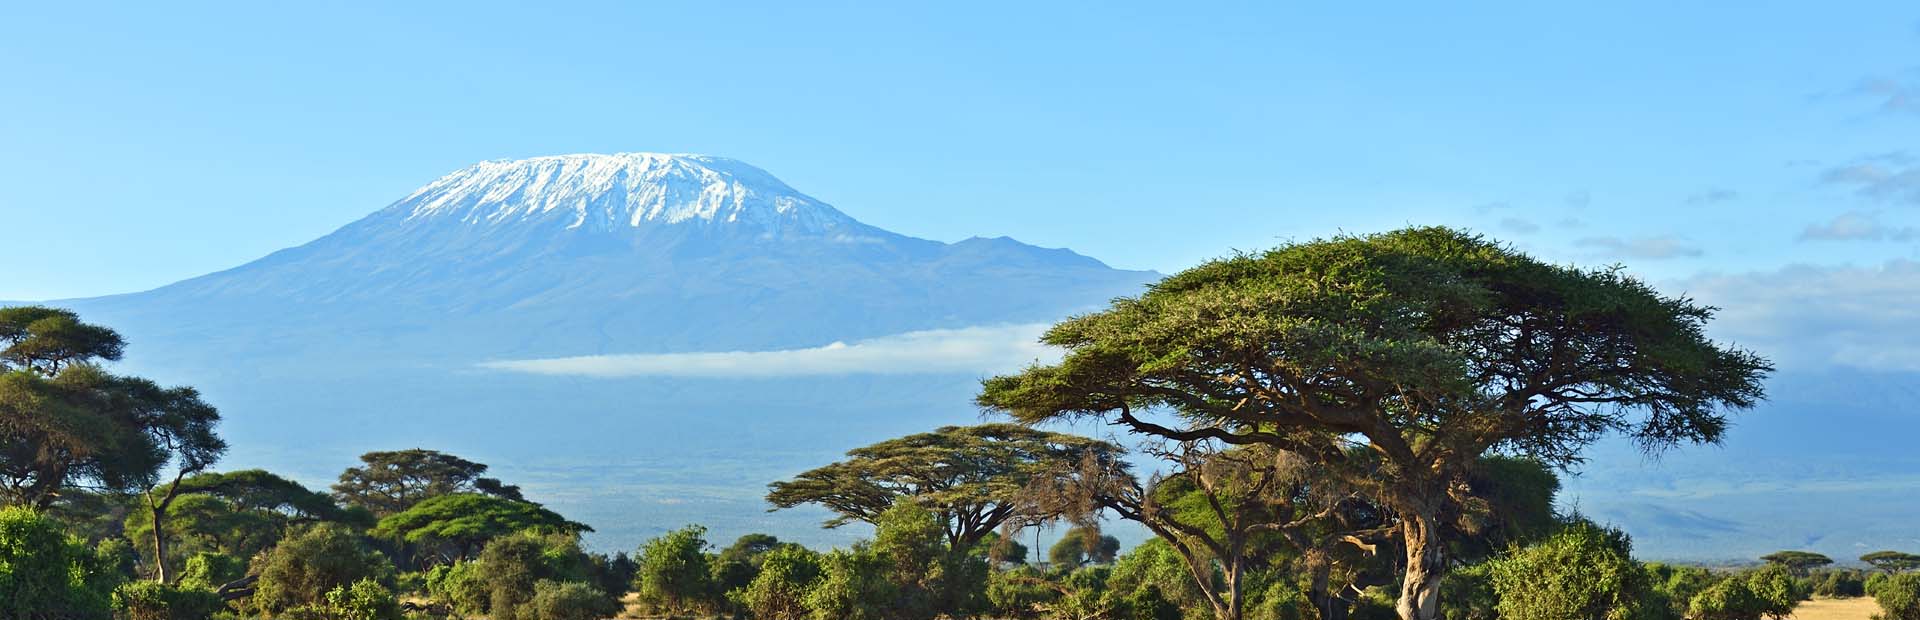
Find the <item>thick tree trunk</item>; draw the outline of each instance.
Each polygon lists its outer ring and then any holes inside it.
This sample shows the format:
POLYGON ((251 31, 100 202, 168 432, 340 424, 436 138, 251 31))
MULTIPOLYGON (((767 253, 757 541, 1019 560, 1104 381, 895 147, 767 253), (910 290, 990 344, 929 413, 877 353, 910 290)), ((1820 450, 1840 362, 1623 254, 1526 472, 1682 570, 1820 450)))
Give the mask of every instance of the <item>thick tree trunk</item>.
POLYGON ((1431 509, 1418 511, 1402 511, 1401 528, 1406 550, 1406 569, 1397 606, 1398 615, 1403 620, 1435 620, 1440 617, 1439 600, 1440 581, 1444 570, 1443 546, 1438 539, 1437 515, 1431 509))
POLYGON ((1330 581, 1331 563, 1323 558, 1316 558, 1309 562, 1311 579, 1306 596, 1318 613, 1319 620, 1346 620, 1350 610, 1350 601, 1333 594, 1330 581))

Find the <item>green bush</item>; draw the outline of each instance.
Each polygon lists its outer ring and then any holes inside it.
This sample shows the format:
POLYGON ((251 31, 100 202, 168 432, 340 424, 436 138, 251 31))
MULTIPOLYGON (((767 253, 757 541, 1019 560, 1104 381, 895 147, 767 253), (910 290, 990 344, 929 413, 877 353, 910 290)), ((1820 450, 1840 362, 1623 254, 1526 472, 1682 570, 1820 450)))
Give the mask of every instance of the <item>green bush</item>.
POLYGON ((449 606, 461 614, 477 615, 485 613, 490 594, 485 580, 481 578, 478 565, 472 562, 461 562, 453 564, 437 566, 427 572, 426 586, 430 599, 449 606))
POLYGON ((1313 605, 1296 585, 1284 579, 1273 579, 1267 586, 1248 599, 1246 615, 1247 620, 1305 620, 1310 612, 1317 615, 1313 605))
POLYGON ((1656 563, 1651 563, 1644 565, 1652 581, 1653 590, 1667 606, 1667 612, 1659 615, 1666 620, 1679 620, 1688 614, 1690 602, 1697 596, 1722 579, 1706 568, 1694 566, 1679 566, 1656 563))
POLYGON ((852 550, 835 550, 823 557, 821 579, 807 594, 805 602, 814 620, 891 620, 895 591, 893 584, 887 577, 887 561, 864 545, 856 545, 852 550))
POLYGON ((79 619, 104 618, 109 615, 112 588, 121 581, 110 567, 104 566, 95 552, 65 534, 53 519, 25 507, 0 508, 0 598, 11 610, 34 611, 46 616, 79 619))
POLYGON ((325 607, 335 620, 399 620, 401 615, 397 599, 391 591, 373 579, 361 579, 348 586, 340 586, 328 592, 325 597, 325 607))
POLYGON ((369 549, 353 531, 335 524, 321 524, 307 529, 284 540, 270 551, 263 560, 252 602, 255 609, 270 614, 322 604, 327 593, 342 586, 348 586, 364 579, 383 579, 391 574, 392 566, 385 557, 369 549))
POLYGON ((245 567, 239 560, 223 554, 200 552, 189 557, 182 566, 179 584, 187 586, 195 586, 212 590, 245 576, 245 567))
POLYGON ((1920 573, 1902 573, 1887 577, 1877 582, 1872 594, 1883 612, 1875 616, 1875 620, 1920 620, 1920 573))
POLYGON ((745 588, 730 594, 737 605, 759 620, 798 620, 805 617, 808 611, 805 605, 806 592, 821 578, 821 559, 818 553, 796 545, 785 545, 765 553, 761 560, 759 572, 745 588))
POLYGON ((708 608, 715 599, 706 551, 705 527, 692 525, 647 541, 640 550, 635 588, 642 602, 658 610, 671 613, 698 611, 708 608))
POLYGON ((1499 620, 1495 610, 1499 600, 1493 586, 1490 563, 1482 563, 1451 570, 1442 578, 1441 599, 1443 603, 1443 615, 1446 620, 1499 620))
MULTIPOLYGON (((534 596, 526 607, 531 610, 531 620, 597 620, 611 617, 621 611, 620 606, 614 599, 598 588, 584 582, 562 582, 544 580, 536 583, 534 596)), ((528 617, 524 611, 520 617, 528 617)))
POLYGON ((1490 563, 1491 578, 1498 601, 1496 609, 1503 620, 1618 620, 1647 617, 1642 605, 1653 598, 1650 575, 1630 557, 1631 542, 1624 533, 1578 520, 1540 542, 1519 549, 1490 563))
POLYGON ((1763 617, 1785 618, 1804 595, 1785 567, 1775 564, 1721 580, 1698 594, 1690 601, 1688 617, 1693 620, 1756 620, 1763 617))
POLYGON ((203 620, 226 608, 225 602, 212 591, 201 587, 181 585, 177 586, 148 581, 126 583, 113 593, 113 607, 124 620, 203 620))
POLYGON ((1022 564, 1008 570, 992 572, 989 577, 986 593, 993 616, 1024 620, 1038 617, 1037 606, 1051 602, 1059 593, 1043 584, 1044 575, 1030 565, 1022 564))

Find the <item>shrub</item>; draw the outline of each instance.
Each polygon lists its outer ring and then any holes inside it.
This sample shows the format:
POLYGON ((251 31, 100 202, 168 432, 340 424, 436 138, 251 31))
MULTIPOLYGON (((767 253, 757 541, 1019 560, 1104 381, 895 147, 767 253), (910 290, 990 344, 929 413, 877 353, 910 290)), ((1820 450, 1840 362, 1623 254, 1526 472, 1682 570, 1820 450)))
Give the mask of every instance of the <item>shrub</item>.
POLYGON ((516 620, 524 617, 521 607, 532 600, 538 581, 553 576, 542 546, 537 538, 526 536, 509 536, 496 539, 485 546, 476 563, 478 575, 485 585, 488 593, 486 608, 489 617, 495 620, 516 620))
POLYGON ((1920 620, 1920 573, 1904 573, 1890 576, 1877 582, 1873 596, 1883 612, 1874 616, 1875 620, 1920 620))
POLYGON ((1667 605, 1667 612, 1659 617, 1670 620, 1678 620, 1687 615, 1691 600, 1720 580, 1712 571, 1697 566, 1678 566, 1655 563, 1646 564, 1646 569, 1651 577, 1653 589, 1659 599, 1667 605))
POLYGON ((437 566, 427 572, 426 586, 430 599, 451 606, 458 613, 476 615, 485 613, 489 594, 485 580, 481 578, 477 564, 470 562, 461 562, 453 564, 437 566))
POLYGON ((193 586, 212 590, 245 576, 245 568, 239 560, 223 554, 201 552, 190 556, 183 564, 179 583, 184 586, 193 586))
POLYGON ((110 568, 103 565, 93 551, 66 535, 53 519, 25 507, 0 508, 0 600, 15 610, 44 610, 49 617, 57 614, 76 619, 107 617, 111 603, 111 587, 119 581, 110 568))
POLYGON ((796 545, 786 545, 767 552, 762 559, 759 572, 745 588, 732 595, 738 605, 758 620, 799 620, 808 614, 805 602, 806 593, 820 579, 822 570, 820 554, 796 545))
POLYGON ((1785 618, 1804 595, 1786 567, 1776 564, 1724 579, 1703 591, 1690 601, 1688 617, 1694 620, 1756 620, 1762 617, 1785 618))
POLYGON ((1023 564, 1011 569, 993 572, 989 577, 986 594, 993 615, 1006 618, 1027 619, 1038 617, 1036 606, 1050 602, 1059 595, 1056 591, 1042 584, 1043 576, 1035 567, 1023 564))
POLYGON ((1310 601, 1294 584, 1284 579, 1275 579, 1249 601, 1246 616, 1249 620, 1306 620, 1308 612, 1318 615, 1310 601))
MULTIPOLYGON (((535 620, 596 620, 611 617, 621 610, 619 604, 603 591, 585 582, 562 582, 544 580, 536 583, 534 596, 526 607, 531 610, 531 617, 535 620)), ((528 617, 524 611, 520 617, 528 617)))
POLYGON ((361 579, 348 586, 337 587, 326 594, 325 603, 327 610, 335 620, 399 620, 401 615, 397 599, 391 591, 373 579, 361 579))
POLYGON ((1500 617, 1506 620, 1528 620, 1621 619, 1642 617, 1642 603, 1651 598, 1650 575, 1630 557, 1631 542, 1622 531, 1602 528, 1586 521, 1576 521, 1546 539, 1491 562, 1491 578, 1498 601, 1496 608, 1500 617))
POLYGON ((323 603, 323 597, 331 590, 369 578, 380 579, 390 575, 391 565, 385 557, 367 548, 356 534, 344 527, 334 524, 322 524, 307 529, 284 540, 267 554, 263 560, 252 602, 255 608, 269 614, 323 603))
POLYGON ((822 578, 806 595, 806 605, 815 620, 880 620, 892 618, 895 588, 887 578, 887 562, 864 545, 856 545, 852 550, 835 550, 824 557, 822 564, 822 578))
POLYGON ((1451 570, 1442 579, 1441 599, 1444 603, 1443 615, 1447 620, 1496 620, 1500 617, 1495 612, 1499 599, 1494 589, 1491 574, 1491 563, 1482 563, 1451 570))
POLYGON ((693 525, 666 534, 648 541, 641 547, 635 588, 644 603, 664 611, 696 611, 708 606, 713 598, 711 575, 705 550, 707 546, 704 527, 693 525))
POLYGON ((120 616, 128 620, 203 620, 226 608, 225 603, 218 595, 206 588, 184 585, 177 586, 147 581, 126 583, 113 593, 113 606, 120 616))

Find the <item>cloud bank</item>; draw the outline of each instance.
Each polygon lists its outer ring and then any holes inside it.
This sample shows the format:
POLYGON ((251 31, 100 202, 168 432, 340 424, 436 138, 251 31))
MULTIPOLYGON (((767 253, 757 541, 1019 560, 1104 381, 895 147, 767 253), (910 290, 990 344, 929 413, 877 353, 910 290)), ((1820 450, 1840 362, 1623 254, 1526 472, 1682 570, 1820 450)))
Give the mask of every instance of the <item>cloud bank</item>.
POLYGON ((1713 325, 1714 335, 1752 348, 1786 365, 1835 366, 1894 371, 1920 371, 1920 314, 1920 261, 1893 260, 1876 267, 1826 267, 1796 266, 1770 272, 1695 277, 1683 283, 1683 290, 1704 302, 1722 308, 1713 325))
POLYGON ((541 359, 492 361, 480 364, 483 368, 531 374, 604 378, 643 377, 718 378, 764 378, 864 374, 991 373, 1013 371, 1032 363, 1058 360, 1060 352, 1037 341, 1048 325, 1044 323, 916 331, 848 343, 838 342, 818 347, 782 350, 600 355, 541 359))

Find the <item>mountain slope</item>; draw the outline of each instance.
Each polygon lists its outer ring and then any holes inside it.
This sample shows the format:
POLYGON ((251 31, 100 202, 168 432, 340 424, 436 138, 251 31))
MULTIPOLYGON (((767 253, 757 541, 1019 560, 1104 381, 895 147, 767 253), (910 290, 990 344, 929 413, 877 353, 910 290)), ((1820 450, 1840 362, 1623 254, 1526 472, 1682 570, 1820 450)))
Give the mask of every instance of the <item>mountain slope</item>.
POLYGON ((896 234, 863 224, 744 163, 703 156, 622 153, 483 162, 441 178, 388 207, 316 241, 235 268, 142 293, 70 302, 100 319, 158 340, 219 343, 210 362, 232 353, 271 356, 275 341, 291 339, 341 355, 378 352, 382 359, 552 355, 801 346, 929 328, 1049 320, 1135 289, 1152 275, 1118 270, 1068 251, 1037 248, 1006 239, 971 239, 950 245, 896 234))

